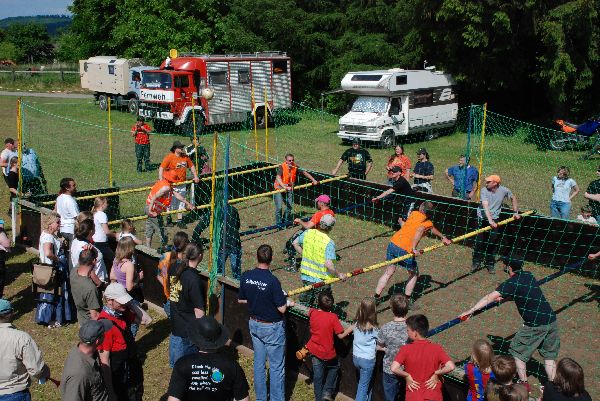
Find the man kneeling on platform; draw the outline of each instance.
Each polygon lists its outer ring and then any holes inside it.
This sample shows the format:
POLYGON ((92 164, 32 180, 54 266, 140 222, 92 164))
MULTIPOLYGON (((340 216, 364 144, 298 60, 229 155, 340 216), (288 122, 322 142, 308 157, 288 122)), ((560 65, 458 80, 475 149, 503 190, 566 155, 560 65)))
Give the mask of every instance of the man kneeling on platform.
MULTIPOLYGON (((321 282, 327 279, 338 277, 342 280, 346 279, 345 275, 337 271, 333 263, 336 258, 335 248, 335 244, 328 235, 335 224, 335 218, 329 214, 321 216, 318 226, 305 231, 293 241, 293 245, 297 252, 302 255, 300 271, 302 280, 304 285, 310 285, 321 282)), ((331 292, 330 284, 322 286, 305 292, 300 295, 300 301, 308 306, 315 306, 317 297, 319 293, 324 291, 331 292)))

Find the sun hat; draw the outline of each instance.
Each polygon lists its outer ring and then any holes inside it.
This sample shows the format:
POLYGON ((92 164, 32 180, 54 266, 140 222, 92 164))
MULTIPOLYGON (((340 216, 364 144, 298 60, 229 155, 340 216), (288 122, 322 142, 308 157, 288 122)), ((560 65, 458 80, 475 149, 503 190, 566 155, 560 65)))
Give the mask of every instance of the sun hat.
POLYGON ((229 339, 229 333, 226 327, 222 325, 212 316, 204 316, 198 319, 193 319, 188 328, 188 338, 201 350, 210 351, 214 351, 224 346, 229 339))
POLYGON ((171 152, 174 152, 175 149, 179 148, 183 149, 185 146, 179 140, 175 140, 177 141, 174 141, 172 146, 171 148, 171 152))
POLYGON ((315 199, 315 203, 316 202, 330 203, 331 201, 331 199, 328 195, 322 194, 315 199))
POLYGON ((105 319, 101 319, 99 320, 90 320, 81 325, 79 332, 79 337, 82 342, 86 344, 92 344, 96 342, 100 337, 113 327, 112 321, 105 319))
POLYGON ((353 138, 352 143, 353 144, 360 144, 361 142, 359 138, 353 138))
POLYGON ((107 299, 115 300, 119 303, 123 305, 128 303, 134 299, 127 293, 125 288, 122 284, 118 283, 112 283, 107 286, 104 295, 107 299))

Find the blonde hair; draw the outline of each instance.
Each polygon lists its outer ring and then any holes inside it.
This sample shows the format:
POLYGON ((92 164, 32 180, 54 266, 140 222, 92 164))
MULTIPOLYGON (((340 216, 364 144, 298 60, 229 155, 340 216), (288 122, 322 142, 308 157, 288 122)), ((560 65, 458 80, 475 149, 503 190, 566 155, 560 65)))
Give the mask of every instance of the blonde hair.
POLYGON ((136 232, 135 226, 134 226, 132 221, 129 219, 123 219, 121 222, 121 231, 133 234, 137 233, 136 232))
POLYGON ((365 297, 361 302, 357 311, 355 318, 356 325, 359 330, 363 331, 367 331, 372 329, 378 327, 377 318, 376 303, 374 297, 365 297))
POLYGON ((89 211, 81 211, 77 216, 75 219, 74 229, 77 231, 79 224, 85 220, 89 220, 88 219, 93 221, 93 213, 89 211))
POLYGON ((120 262, 125 259, 131 259, 135 251, 135 243, 131 237, 124 237, 118 241, 117 246, 115 252, 115 262, 120 262))
POLYGON ((42 231, 47 230, 51 224, 52 224, 59 221, 60 220, 60 216, 58 213, 54 212, 49 212, 51 213, 42 213, 41 216, 41 225, 42 231))
POLYGON ((472 349, 471 360, 483 373, 487 373, 491 372, 491 368, 492 360, 494 357, 494 352, 492 347, 489 342, 483 339, 477 339, 473 344, 472 349))
POLYGON ((94 205, 91 210, 92 213, 95 213, 100 210, 98 209, 101 207, 105 204, 107 204, 107 198, 105 197, 96 197, 94 200, 94 205))

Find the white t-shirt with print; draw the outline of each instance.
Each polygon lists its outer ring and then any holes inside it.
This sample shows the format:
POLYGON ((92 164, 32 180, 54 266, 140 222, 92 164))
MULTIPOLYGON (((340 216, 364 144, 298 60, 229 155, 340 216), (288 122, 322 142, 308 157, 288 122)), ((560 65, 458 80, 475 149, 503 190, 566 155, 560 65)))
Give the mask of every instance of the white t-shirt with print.
POLYGON ((95 232, 92 238, 93 238, 94 242, 99 242, 103 243, 108 241, 107 236, 101 224, 107 224, 108 222, 107 216, 105 212, 101 211, 95 212, 93 217, 95 228, 95 232))
POLYGON ((565 180, 557 178, 555 175, 552 179, 553 195, 551 200, 558 201, 567 203, 571 203, 570 196, 573 187, 577 185, 574 179, 569 178, 565 180))

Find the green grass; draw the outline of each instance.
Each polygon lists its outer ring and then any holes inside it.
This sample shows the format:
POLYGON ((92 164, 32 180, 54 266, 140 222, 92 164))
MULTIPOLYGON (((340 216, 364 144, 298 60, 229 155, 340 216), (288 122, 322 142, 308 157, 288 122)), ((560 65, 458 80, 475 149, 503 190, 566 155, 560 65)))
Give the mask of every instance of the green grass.
MULTIPOLYGON (((0 91, 13 91, 34 92, 64 91, 67 92, 87 92, 81 89, 79 74, 66 74, 62 75, 58 73, 32 74, 24 73, 17 73, 13 75, 12 72, 0 71, 0 91)), ((19 72, 22 69, 18 67, 19 72)))

